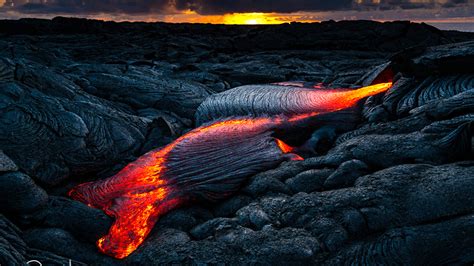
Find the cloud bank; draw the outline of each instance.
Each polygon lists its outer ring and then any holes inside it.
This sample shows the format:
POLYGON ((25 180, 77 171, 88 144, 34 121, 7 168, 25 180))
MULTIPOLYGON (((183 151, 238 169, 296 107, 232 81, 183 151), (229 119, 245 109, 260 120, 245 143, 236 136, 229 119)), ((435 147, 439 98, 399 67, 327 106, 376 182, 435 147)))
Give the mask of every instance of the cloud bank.
POLYGON ((182 12, 186 10, 191 10, 203 15, 215 15, 229 13, 262 12, 290 13, 295 12, 330 11, 370 9, 386 10, 393 9, 432 8, 456 7, 462 5, 468 5, 468 2, 473 0, 434 0, 430 1, 410 0, 381 0, 376 4, 372 4, 378 1, 368 0, 28 0, 5 0, 3 9, 25 13, 29 13, 52 14, 56 13, 69 14, 84 14, 105 13, 114 14, 118 13, 125 14, 169 14, 182 12))

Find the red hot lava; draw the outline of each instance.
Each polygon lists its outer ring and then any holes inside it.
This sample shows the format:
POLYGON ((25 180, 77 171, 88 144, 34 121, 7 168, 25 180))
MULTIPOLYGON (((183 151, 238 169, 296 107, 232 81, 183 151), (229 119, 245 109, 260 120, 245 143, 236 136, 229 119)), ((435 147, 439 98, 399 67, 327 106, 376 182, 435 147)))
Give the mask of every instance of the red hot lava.
MULTIPOLYGON (((286 126, 305 118, 317 115, 317 112, 290 117, 277 116, 273 117, 247 118, 228 119, 194 129, 163 148, 151 151, 129 164, 114 176, 103 180, 81 184, 68 192, 71 197, 93 207, 102 209, 107 215, 114 217, 115 221, 108 233, 97 241, 98 248, 104 253, 117 258, 125 258, 141 244, 150 232, 159 217, 174 208, 196 199, 219 200, 238 190, 245 179, 259 172, 273 168, 285 160, 301 160, 302 158, 293 153, 294 149, 282 141, 271 136, 275 128, 286 126)), ((391 84, 385 83, 350 91, 334 93, 331 97, 325 97, 321 104, 334 111, 353 106, 358 100, 387 90, 391 84)))
POLYGON ((195 129, 163 148, 149 152, 124 168, 116 175, 105 180, 82 184, 70 191, 70 196, 91 206, 104 210, 107 214, 116 218, 115 222, 107 235, 98 240, 97 245, 102 252, 117 258, 124 258, 136 249, 143 241, 161 215, 193 198, 218 199, 236 190, 242 179, 253 173, 244 168, 257 170, 274 166, 286 159, 297 159, 296 155, 284 155, 291 152, 289 146, 278 140, 271 137, 271 129, 284 121, 280 118, 267 118, 247 119, 243 118, 223 121, 195 129), (244 155, 247 159, 237 158, 244 155))

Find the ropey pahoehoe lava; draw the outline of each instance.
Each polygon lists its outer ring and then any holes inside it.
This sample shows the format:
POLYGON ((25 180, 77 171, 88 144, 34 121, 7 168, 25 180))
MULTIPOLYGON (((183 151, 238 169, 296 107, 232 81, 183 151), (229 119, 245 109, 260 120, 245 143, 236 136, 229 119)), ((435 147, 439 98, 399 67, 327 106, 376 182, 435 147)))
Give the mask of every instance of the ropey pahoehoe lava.
POLYGON ((115 175, 106 179, 82 184, 72 189, 68 194, 73 198, 87 204, 92 207, 101 209, 108 215, 114 217, 115 221, 108 233, 97 241, 97 245, 102 252, 116 258, 124 258, 134 251, 145 239, 157 221, 159 217, 172 209, 195 200, 207 200, 214 201, 227 197, 237 190, 247 178, 259 172, 273 168, 285 160, 301 160, 292 147, 273 135, 275 129, 290 128, 305 121, 307 117, 316 117, 321 114, 337 111, 354 106, 359 100, 388 90, 392 86, 389 82, 356 89, 315 89, 295 88, 282 90, 286 97, 281 97, 281 91, 271 89, 252 93, 249 101, 221 105, 222 101, 231 91, 205 102, 198 112, 202 119, 207 121, 221 117, 226 117, 203 125, 189 132, 162 148, 150 151, 128 165, 115 175), (221 107, 229 112, 219 111, 221 107), (269 97, 270 104, 265 104, 269 97))

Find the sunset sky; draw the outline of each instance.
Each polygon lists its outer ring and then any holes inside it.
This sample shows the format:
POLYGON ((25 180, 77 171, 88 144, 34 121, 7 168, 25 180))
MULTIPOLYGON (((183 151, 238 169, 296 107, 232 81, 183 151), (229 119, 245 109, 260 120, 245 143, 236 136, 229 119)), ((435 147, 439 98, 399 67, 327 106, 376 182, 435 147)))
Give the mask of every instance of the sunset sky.
POLYGON ((384 21, 391 20, 409 20, 428 23, 440 27, 474 31, 474 0, 0 0, 0 18, 11 19, 23 17, 33 17, 48 18, 60 15, 65 16, 72 16, 121 21, 154 21, 177 22, 240 24, 275 24, 295 21, 304 22, 314 22, 326 20, 368 19, 384 21))

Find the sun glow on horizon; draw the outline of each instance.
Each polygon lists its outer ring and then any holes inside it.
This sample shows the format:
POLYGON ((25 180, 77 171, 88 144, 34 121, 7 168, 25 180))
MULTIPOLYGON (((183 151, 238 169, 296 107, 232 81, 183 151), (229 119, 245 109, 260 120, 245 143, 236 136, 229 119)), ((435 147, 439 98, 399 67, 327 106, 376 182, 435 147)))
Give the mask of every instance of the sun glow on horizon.
POLYGON ((260 13, 256 12, 248 13, 231 13, 220 15, 201 15, 194 11, 190 10, 187 10, 179 14, 170 15, 165 17, 164 21, 169 22, 178 22, 201 23, 221 24, 234 25, 263 25, 280 24, 287 23, 295 21, 302 22, 319 22, 316 20, 308 20, 302 19, 301 15, 284 15, 277 13, 260 13))
POLYGON ((244 24, 248 24, 252 25, 259 24, 258 20, 256 19, 248 19, 250 20, 246 20, 245 19, 244 24))
POLYGON ((276 14, 266 13, 234 13, 230 14, 227 14, 223 16, 223 24, 250 25, 273 24, 280 24, 285 22, 286 21, 279 20, 276 16, 276 14))
MULTIPOLYGON (((7 9, 1 7, 5 0, 0 0, 0 15, 5 19, 34 18, 50 19, 57 16, 86 18, 105 21, 126 22, 147 22, 152 23, 156 22, 175 23, 221 24, 234 25, 262 25, 281 24, 294 22, 303 23, 312 23, 330 20, 338 21, 347 20, 371 20, 381 22, 386 22, 398 20, 408 20, 417 23, 423 22, 444 30, 457 30, 474 32, 474 18, 463 16, 453 16, 447 11, 443 13, 441 17, 426 17, 423 12, 417 13, 413 10, 404 10, 403 14, 399 10, 377 11, 354 11, 350 12, 346 11, 321 12, 265 13, 257 13, 259 12, 248 13, 206 14, 200 14, 193 10, 181 10, 173 9, 168 12, 162 13, 137 14, 117 13, 110 13, 102 12, 90 14, 52 13, 33 13, 29 14, 7 9)), ((440 10, 433 10, 437 12, 440 10)))

